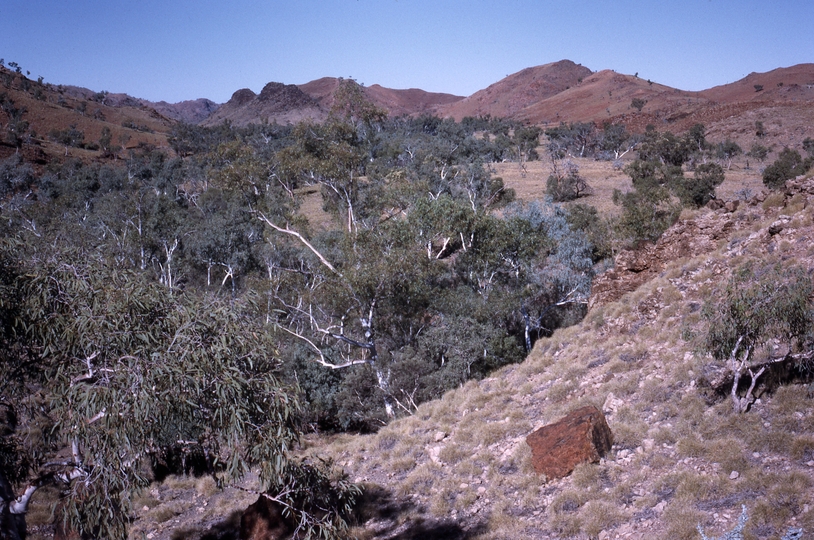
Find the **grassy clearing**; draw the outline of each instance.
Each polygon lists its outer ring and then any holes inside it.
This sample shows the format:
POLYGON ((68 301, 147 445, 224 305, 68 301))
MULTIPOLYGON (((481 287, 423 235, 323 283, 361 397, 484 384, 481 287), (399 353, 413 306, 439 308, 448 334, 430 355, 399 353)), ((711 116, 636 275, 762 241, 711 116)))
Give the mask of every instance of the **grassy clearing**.
MULTIPOLYGON (((622 169, 614 167, 613 162, 596 160, 585 158, 569 158, 578 166, 580 173, 592 188, 592 194, 577 200, 577 202, 594 206, 602 216, 614 216, 619 214, 619 207, 613 204, 612 199, 614 188, 624 192, 632 190, 632 182, 622 169)), ((539 161, 526 162, 524 169, 517 163, 496 163, 490 165, 494 175, 503 178, 505 185, 515 190, 518 199, 527 201, 541 200, 545 197, 546 181, 551 172, 551 163, 545 158, 539 161)), ((735 200, 746 194, 754 195, 765 189, 762 180, 762 173, 750 161, 750 168, 746 169, 746 158, 740 158, 735 160, 729 170, 725 170, 725 181, 716 190, 718 197, 724 200, 735 200)), ((634 157, 626 156, 622 161, 623 166, 632 161, 634 157)), ((690 218, 692 214, 685 214, 681 218, 690 218)))

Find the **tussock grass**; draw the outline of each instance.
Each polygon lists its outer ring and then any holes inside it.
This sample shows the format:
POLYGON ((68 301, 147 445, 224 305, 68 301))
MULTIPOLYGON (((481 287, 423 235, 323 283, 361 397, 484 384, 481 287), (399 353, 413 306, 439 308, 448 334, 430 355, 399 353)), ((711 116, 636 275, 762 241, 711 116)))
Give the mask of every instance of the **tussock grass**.
MULTIPOLYGON (((751 515, 746 538, 779 537, 793 518, 799 526, 814 522, 814 470, 805 464, 814 457, 814 394, 804 386, 792 384, 757 392, 761 400, 747 414, 734 414, 726 397, 716 400, 700 390, 698 382, 710 375, 713 359, 702 350, 707 323, 701 313, 704 303, 713 299, 738 261, 805 254, 814 257, 814 248, 792 241, 769 256, 760 239, 775 216, 756 217, 761 208, 744 206, 731 218, 739 224, 736 244, 725 238, 713 253, 669 263, 661 275, 617 301, 592 310, 581 324, 556 331, 552 337, 539 340, 523 364, 504 368, 483 381, 470 381, 436 401, 421 405, 413 416, 395 421, 374 435, 333 438, 326 452, 352 468, 351 475, 375 478, 383 485, 397 478, 392 488, 398 495, 421 501, 436 518, 454 514, 463 524, 480 524, 483 538, 595 538, 602 530, 612 532, 622 524, 653 533, 648 537, 697 540, 697 523, 714 535, 730 529, 745 502, 751 515), (580 465, 568 478, 550 482, 532 472, 530 450, 523 439, 534 428, 556 420, 575 408, 589 403, 601 408, 610 393, 621 403, 606 411, 615 442, 612 452, 599 464, 580 465), (740 259, 726 260, 728 250, 743 248, 740 259), (428 457, 435 446, 440 464, 428 457), (447 435, 440 442, 434 439, 438 430, 447 435), (376 457, 363 461, 355 459, 363 454, 376 457)), ((813 227, 814 208, 793 208, 797 201, 782 211, 795 210, 801 227, 813 227)), ((765 206, 775 212, 784 202, 771 196, 765 206)))

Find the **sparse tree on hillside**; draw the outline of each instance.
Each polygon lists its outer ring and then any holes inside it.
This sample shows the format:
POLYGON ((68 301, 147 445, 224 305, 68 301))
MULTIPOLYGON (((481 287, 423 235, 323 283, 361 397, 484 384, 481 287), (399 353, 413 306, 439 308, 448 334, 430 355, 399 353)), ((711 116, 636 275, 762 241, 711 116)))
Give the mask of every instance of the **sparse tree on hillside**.
POLYGON ((758 143, 754 143, 751 148, 747 155, 756 159, 760 161, 764 161, 768 155, 769 149, 758 143))
POLYGON ((631 102, 631 107, 635 108, 636 109, 640 112, 646 104, 647 100, 640 98, 634 98, 631 102))
POLYGON ((726 167, 728 171, 731 167, 734 158, 743 153, 741 147, 733 141, 728 139, 715 145, 715 157, 724 162, 726 162, 726 167))
POLYGON ((716 360, 724 361, 733 378, 731 395, 734 411, 739 414, 745 412, 751 404, 755 387, 760 377, 772 363, 791 358, 799 363, 810 363, 814 352, 810 348, 810 329, 812 322, 812 307, 809 299, 812 293, 811 278, 802 267, 764 266, 747 265, 737 270, 723 292, 723 298, 706 306, 705 313, 710 325, 706 341, 706 347, 716 360), (749 385, 744 396, 740 396, 740 382, 748 373, 749 385), (779 343, 785 351, 778 358, 772 348, 773 343, 779 343))
POLYGON ((766 168, 763 173, 763 183, 770 189, 774 190, 783 188, 786 181, 806 172, 812 165, 814 158, 803 159, 799 152, 786 147, 778 156, 777 160, 766 168))
POLYGON ((707 163, 696 166, 693 178, 686 178, 682 176, 677 179, 673 188, 683 205, 695 208, 699 208, 706 204, 715 197, 715 189, 725 180, 725 175, 721 166, 716 163, 707 163))
POLYGON ((550 196, 554 202, 562 202, 571 201, 590 194, 591 189, 586 180, 580 176, 578 166, 569 160, 562 161, 552 156, 552 171, 547 181, 546 188, 546 193, 550 196))

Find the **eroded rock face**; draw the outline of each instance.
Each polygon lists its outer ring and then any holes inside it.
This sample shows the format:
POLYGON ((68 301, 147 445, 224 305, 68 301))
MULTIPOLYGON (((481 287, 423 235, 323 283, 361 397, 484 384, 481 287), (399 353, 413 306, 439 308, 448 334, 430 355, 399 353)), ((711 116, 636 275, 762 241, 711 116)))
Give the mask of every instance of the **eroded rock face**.
POLYGON ((284 506, 261 495, 257 501, 248 507, 241 518, 240 535, 240 540, 281 540, 289 538, 295 530, 290 518, 283 517, 284 506))
MULTIPOLYGON (((593 281, 589 309, 615 301, 625 294, 634 290, 660 273, 669 262, 682 258, 699 256, 714 251, 722 240, 727 239, 736 228, 737 217, 735 213, 746 207, 755 219, 763 219, 772 210, 761 209, 760 205, 767 199, 769 193, 762 191, 749 200, 747 205, 734 201, 711 200, 709 207, 713 211, 691 220, 679 221, 667 230, 655 244, 646 245, 637 250, 624 250, 616 256, 614 268, 596 277, 593 281)), ((785 183, 784 201, 777 207, 781 208, 796 200, 803 208, 814 203, 814 177, 800 176, 785 183)), ((768 234, 764 242, 769 242, 769 237, 782 233, 790 221, 790 216, 781 216, 764 231, 768 234)))
POLYGON ((624 250, 617 255, 614 268, 598 276, 593 282, 589 309, 618 300, 626 293, 634 290, 657 275, 671 261, 684 257, 691 257, 714 251, 721 239, 726 238, 735 227, 730 213, 722 213, 714 212, 694 220, 680 221, 667 230, 655 244, 645 246, 637 250, 624 250))
POLYGON ((561 478, 570 474, 579 463, 596 463, 612 448, 613 436, 603 413, 594 406, 586 406, 571 412, 567 416, 555 423, 544 426, 530 434, 526 440, 532 451, 532 464, 537 474, 544 474, 549 479, 561 478))

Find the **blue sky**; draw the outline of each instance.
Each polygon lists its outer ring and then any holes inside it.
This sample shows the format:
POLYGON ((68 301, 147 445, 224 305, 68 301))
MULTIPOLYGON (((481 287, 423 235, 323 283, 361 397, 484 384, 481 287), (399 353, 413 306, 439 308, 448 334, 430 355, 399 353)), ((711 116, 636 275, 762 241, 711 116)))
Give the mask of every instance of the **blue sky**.
POLYGON ((20 64, 34 78, 43 76, 46 82, 84 86, 96 91, 125 92, 136 97, 173 102, 204 97, 223 103, 240 87, 259 92, 268 81, 299 84, 325 76, 352 77, 361 83, 468 95, 526 67, 568 59, 594 70, 611 69, 686 90, 698 90, 738 80, 749 73, 814 61, 813 0, 349 0, 129 0, 1 0, 0 5, 0 58, 20 64))

